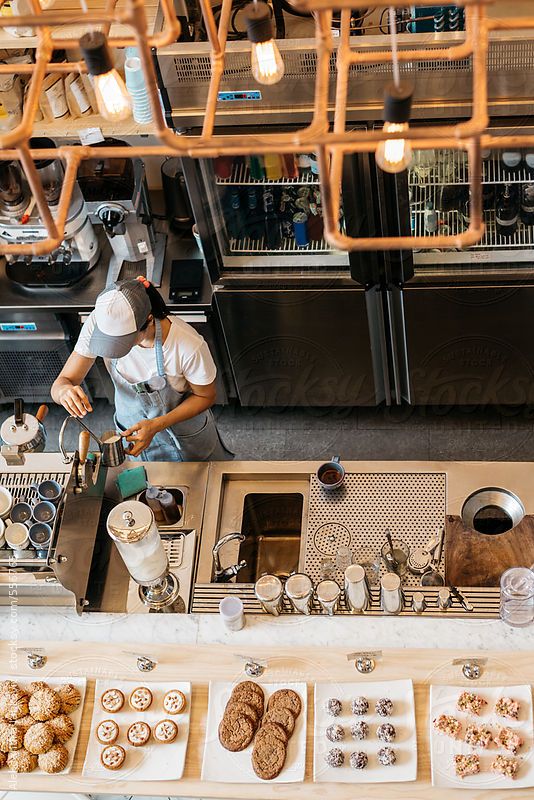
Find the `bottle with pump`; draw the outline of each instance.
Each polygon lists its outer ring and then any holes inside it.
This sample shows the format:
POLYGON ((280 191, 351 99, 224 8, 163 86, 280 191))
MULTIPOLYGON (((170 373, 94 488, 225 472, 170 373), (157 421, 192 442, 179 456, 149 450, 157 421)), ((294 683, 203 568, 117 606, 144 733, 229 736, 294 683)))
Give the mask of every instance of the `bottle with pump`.
POLYGON ((496 208, 496 230, 499 235, 510 239, 517 232, 519 213, 519 203, 516 194, 510 185, 506 184, 502 193, 498 200, 496 208))

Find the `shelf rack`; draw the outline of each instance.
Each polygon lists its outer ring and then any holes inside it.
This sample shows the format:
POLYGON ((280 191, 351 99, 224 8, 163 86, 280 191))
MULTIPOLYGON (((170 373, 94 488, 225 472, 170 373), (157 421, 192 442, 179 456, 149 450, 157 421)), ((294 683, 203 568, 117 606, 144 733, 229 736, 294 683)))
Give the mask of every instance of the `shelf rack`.
POLYGON ((309 254, 331 253, 335 250, 323 239, 319 241, 311 241, 307 247, 301 248, 296 246, 294 238, 284 238, 281 247, 276 249, 269 249, 264 246, 264 239, 258 240, 253 240, 248 237, 243 239, 231 239, 229 244, 230 254, 251 255, 289 253, 300 255, 309 254))
POLYGON ((252 178, 247 164, 243 162, 234 162, 232 170, 232 175, 226 179, 220 178, 216 176, 216 185, 246 185, 250 184, 259 185, 319 185, 319 176, 310 171, 301 171, 298 178, 283 178, 275 180, 267 179, 256 179, 252 178))
MULTIPOLYGON (((495 222, 495 209, 484 210, 485 232, 483 238, 479 244, 473 246, 468 250, 491 250, 530 249, 534 248, 534 226, 525 226, 520 220, 515 235, 511 237, 505 237, 497 233, 495 222)), ((444 227, 448 227, 451 234, 455 234, 462 231, 464 227, 462 220, 458 211, 454 210, 448 212, 436 211, 438 218, 438 230, 433 234, 424 230, 424 209, 414 211, 415 223, 414 235, 420 235, 437 236, 442 233, 444 227)))
MULTIPOLYGON (((449 185, 468 185, 469 180, 466 156, 462 151, 439 150, 433 152, 437 155, 434 164, 425 166, 415 165, 409 170, 408 181, 410 187, 435 187, 449 185)), ((510 173, 504 168, 499 153, 492 152, 490 158, 482 163, 483 172, 482 179, 482 184, 516 184, 534 182, 534 175, 523 162, 518 170, 510 173)))

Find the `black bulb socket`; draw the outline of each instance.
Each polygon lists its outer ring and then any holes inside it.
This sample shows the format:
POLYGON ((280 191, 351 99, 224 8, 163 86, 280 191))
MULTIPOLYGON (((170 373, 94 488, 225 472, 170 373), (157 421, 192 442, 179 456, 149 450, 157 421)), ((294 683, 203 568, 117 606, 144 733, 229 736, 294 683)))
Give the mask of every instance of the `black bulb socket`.
POLYGON ((264 1, 250 3, 245 7, 244 12, 246 22, 247 34, 248 40, 253 43, 260 43, 268 41, 272 39, 273 35, 270 11, 268 6, 264 1))
POLYGON ((401 124, 409 122, 411 114, 411 108, 413 93, 413 88, 410 84, 402 83, 398 86, 394 83, 389 83, 385 90, 383 117, 385 122, 401 124))
POLYGON ((89 74, 95 76, 108 73, 114 68, 111 52, 105 36, 102 32, 97 31, 93 31, 82 35, 79 43, 89 74))

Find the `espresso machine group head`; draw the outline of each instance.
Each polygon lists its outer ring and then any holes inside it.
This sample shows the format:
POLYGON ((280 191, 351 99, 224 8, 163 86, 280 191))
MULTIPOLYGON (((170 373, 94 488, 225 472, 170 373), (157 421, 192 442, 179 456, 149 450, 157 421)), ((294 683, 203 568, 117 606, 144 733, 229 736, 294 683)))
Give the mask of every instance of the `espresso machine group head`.
MULTIPOLYGON (((65 225, 64 238, 60 246, 50 254, 38 256, 33 255, 25 256, 7 255, 6 260, 6 273, 9 278, 28 287, 63 287, 70 286, 85 275, 97 263, 100 253, 99 243, 88 214, 80 188, 75 184, 65 225)), ((0 166, 0 238, 11 243, 29 243, 47 238, 47 231, 40 217, 20 163, 13 161, 1 161, 0 166)), ((34 162, 43 186, 45 198, 53 216, 59 201, 64 174, 61 160, 43 159, 34 162)), ((32 148, 51 149, 56 145, 50 138, 32 138, 29 143, 32 148)))
MULTIPOLYGON (((102 225, 112 250, 112 255, 108 266, 107 284, 144 274, 156 286, 160 286, 165 252, 166 235, 154 231, 151 208, 145 176, 145 165, 140 158, 114 158, 104 157, 83 161, 79 168, 78 179, 91 220, 95 224, 102 225)), ((109 139, 102 142, 102 146, 120 145, 124 147, 125 142, 109 139)))

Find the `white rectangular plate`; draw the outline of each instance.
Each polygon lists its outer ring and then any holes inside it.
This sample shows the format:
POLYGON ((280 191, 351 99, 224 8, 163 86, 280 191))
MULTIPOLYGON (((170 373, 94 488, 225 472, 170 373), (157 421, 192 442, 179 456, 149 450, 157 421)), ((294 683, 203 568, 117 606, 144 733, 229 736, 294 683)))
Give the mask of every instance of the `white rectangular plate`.
POLYGON ((111 780, 137 780, 141 781, 178 780, 182 778, 184 767, 190 726, 191 686, 190 682, 158 682, 111 680, 96 680, 94 706, 86 755, 83 770, 83 777, 105 778, 111 780), (126 757, 123 767, 115 771, 107 769, 101 764, 100 755, 104 747, 96 737, 96 728, 103 719, 114 719, 119 726, 120 732, 116 742, 126 750, 126 757), (134 747, 129 744, 127 738, 127 730, 134 721, 145 721, 153 728, 157 723, 166 718, 174 720, 178 727, 178 737, 172 742, 167 744, 158 742, 151 737, 146 746, 134 747), (149 709, 143 713, 130 709, 128 698, 133 689, 141 685, 147 686, 153 694, 153 701, 149 709), (125 704, 120 712, 111 715, 101 707, 100 699, 104 691, 111 688, 121 689, 125 697, 125 704), (163 696, 172 689, 178 689, 185 694, 187 702, 184 712, 180 714, 170 715, 163 708, 163 696))
MULTIPOLYGON (((64 744, 69 753, 69 759, 66 767, 61 773, 49 774, 38 768, 30 774, 39 774, 46 775, 53 778, 58 774, 66 774, 70 772, 72 765, 79 735, 84 703, 86 688, 86 679, 82 677, 49 677, 41 679, 54 690, 65 684, 69 683, 76 687, 80 693, 81 697, 81 702, 78 709, 68 715, 73 721, 75 728, 74 733, 70 740, 64 744)), ((18 683, 21 688, 26 689, 33 680, 40 680, 41 678, 37 675, 33 678, 29 677, 20 677, 6 674, 0 676, 0 680, 13 680, 18 683)))
POLYGON ((432 786, 482 790, 523 788, 534 786, 532 694, 530 685, 500 686, 493 687, 479 686, 468 687, 431 685, 430 690, 430 730, 432 786), (513 756, 502 748, 498 748, 493 744, 486 749, 469 747, 462 739, 455 739, 439 733, 433 726, 433 720, 441 714, 449 714, 459 719, 462 724, 462 734, 465 734, 466 724, 479 722, 488 723, 496 733, 498 725, 516 730, 521 734, 525 741, 516 758, 520 759, 521 765, 515 779, 508 779, 488 771, 492 761, 497 754, 513 756), (453 761, 453 755, 479 753, 481 770, 479 774, 462 778, 456 776, 453 761), (484 698, 488 704, 479 716, 465 714, 456 709, 457 698, 464 691, 471 691, 484 698), (517 721, 497 717, 493 711, 496 700, 500 697, 510 697, 521 703, 519 718, 517 721))
POLYGON ((204 753, 201 780, 228 783, 290 783, 303 781, 305 773, 306 745, 307 683, 259 683, 264 691, 266 707, 269 698, 274 691, 285 688, 293 689, 300 696, 302 703, 302 710, 296 721, 294 732, 288 743, 286 761, 281 773, 271 781, 264 781, 255 774, 251 763, 252 744, 240 752, 231 752, 221 746, 218 736, 218 727, 235 684, 224 682, 211 682, 209 689, 209 702, 204 753))
POLYGON ((417 745, 413 687, 411 679, 383 682, 315 683, 314 775, 314 782, 337 783, 369 783, 414 781, 417 777, 417 745), (376 737, 377 726, 386 722, 393 724, 396 730, 395 741, 387 745, 376 737), (337 746, 345 753, 345 764, 337 768, 328 766, 325 761, 326 752, 337 746), (351 723, 364 720, 369 726, 369 737, 363 740, 354 740, 350 733, 351 723), (390 717, 381 717, 375 713, 375 702, 382 697, 392 699, 394 711, 390 717), (395 752, 397 759, 394 765, 382 766, 377 759, 378 749, 389 745, 395 752), (327 726, 338 723, 345 729, 345 737, 341 743, 332 743, 325 736, 327 726), (350 701, 359 696, 365 696, 369 703, 369 713, 360 716, 352 714, 350 701), (360 770, 351 768, 349 760, 350 754, 361 750, 368 755, 368 766, 360 770), (330 716, 325 709, 326 701, 333 697, 342 701, 342 713, 337 717, 330 716))

